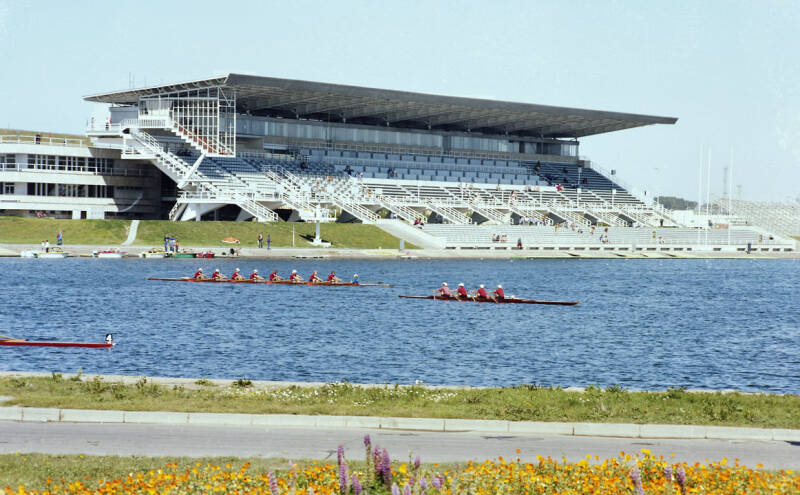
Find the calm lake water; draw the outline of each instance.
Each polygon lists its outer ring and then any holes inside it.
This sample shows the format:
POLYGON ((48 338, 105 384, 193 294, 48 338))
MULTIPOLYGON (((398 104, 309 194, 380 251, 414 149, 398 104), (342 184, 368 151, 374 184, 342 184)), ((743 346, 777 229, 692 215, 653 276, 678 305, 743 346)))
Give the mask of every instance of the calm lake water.
POLYGON ((390 383, 464 384, 479 386, 529 384, 576 386, 617 384, 629 389, 697 388, 800 393, 800 262, 793 260, 403 260, 108 260, 86 259, 48 260, 0 258, 5 297, 0 309, 0 333, 35 340, 102 341, 105 332, 113 332, 118 345, 112 350, 96 350, 0 347, 0 370, 75 372, 135 375, 390 383), (145 278, 190 276, 199 265, 209 272, 218 267, 228 275, 238 266, 248 274, 253 267, 266 274, 275 267, 285 274, 295 267, 305 277, 313 268, 326 275, 332 268, 343 278, 359 272, 362 283, 393 283, 393 288, 318 287, 151 282, 145 278), (501 282, 507 293, 526 298, 582 301, 578 307, 482 304, 398 299, 399 294, 426 295, 443 281, 491 287, 501 282))

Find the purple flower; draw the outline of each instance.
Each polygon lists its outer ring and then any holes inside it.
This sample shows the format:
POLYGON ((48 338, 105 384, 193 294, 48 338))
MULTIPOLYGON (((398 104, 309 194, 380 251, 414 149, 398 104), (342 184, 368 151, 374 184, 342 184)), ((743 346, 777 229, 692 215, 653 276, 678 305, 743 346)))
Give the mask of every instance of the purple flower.
POLYGON ((391 494, 394 495, 400 495, 400 491, 397 485, 396 484, 392 484, 391 487, 391 494))
POLYGON ((672 483, 672 467, 670 466, 665 466, 663 473, 667 483, 672 483))
POLYGON ((270 489, 272 495, 279 495, 279 493, 277 481, 273 472, 274 471, 269 471, 268 474, 268 478, 270 489))
POLYGON ((417 455, 414 460, 413 465, 415 470, 420 468, 421 463, 421 459, 419 455, 417 455))
POLYGON ((635 490, 638 495, 644 495, 644 491, 642 486, 642 482, 640 470, 639 470, 638 466, 634 466, 630 471, 629 476, 634 485, 635 490))
POLYGON ((428 485, 427 480, 425 477, 422 477, 419 481, 420 487, 423 491, 427 489, 428 485))
POLYGON ((340 492, 343 494, 347 493, 348 489, 349 473, 348 467, 346 461, 342 460, 344 461, 339 465, 339 470, 340 492))
POLYGON ((676 472, 676 478, 677 482, 681 488, 682 493, 685 493, 686 487, 686 476, 685 471, 682 465, 680 466, 679 466, 676 472))
POLYGON ((371 444, 371 439, 369 434, 366 434, 363 439, 364 445, 366 448, 370 448, 371 444))
POLYGON ((443 477, 439 475, 432 477, 432 486, 438 490, 442 488, 444 481, 443 477))
POLYGON ((354 495, 361 495, 363 489, 359 479, 358 480, 358 476, 354 473, 352 476, 351 484, 352 486, 354 495))
POLYGON ((344 458, 344 450, 342 445, 339 445, 337 449, 337 463, 340 467, 342 463, 344 458))
POLYGON ((410 483, 406 483, 403 490, 403 495, 411 495, 411 485, 410 483))
POLYGON ((391 461, 387 450, 384 448, 382 451, 381 469, 384 482, 387 487, 391 485, 391 461))

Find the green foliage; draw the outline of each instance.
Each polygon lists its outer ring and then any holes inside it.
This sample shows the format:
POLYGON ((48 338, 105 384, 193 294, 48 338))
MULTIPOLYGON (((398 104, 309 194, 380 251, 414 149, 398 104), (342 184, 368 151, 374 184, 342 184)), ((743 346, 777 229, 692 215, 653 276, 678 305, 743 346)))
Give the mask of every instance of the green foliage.
POLYGON ((208 387, 208 380, 201 379, 187 387, 169 387, 155 383, 143 377, 131 385, 95 378, 75 381, 62 379, 56 374, 46 377, 0 377, 0 394, 12 397, 10 404, 38 407, 156 411, 307 414, 484 419, 502 419, 516 421, 556 421, 747 426, 769 428, 800 428, 800 395, 786 395, 689 392, 681 388, 671 388, 662 392, 630 392, 619 386, 589 387, 583 392, 567 392, 561 389, 535 385, 524 385, 503 388, 457 389, 391 385, 363 387, 349 383, 329 383, 316 387, 293 386, 278 388, 261 388, 250 380, 242 378, 233 382, 231 387, 208 387))
POLYGON ((698 202, 687 200, 682 198, 671 196, 661 196, 655 199, 666 208, 673 210, 690 210, 695 208, 698 202))
POLYGON ((127 230, 131 221, 121 220, 81 220, 42 218, 29 218, 0 216, 0 237, 3 243, 16 244, 38 244, 44 240, 49 240, 52 246, 55 246, 56 237, 59 231, 63 232, 64 249, 68 251, 69 245, 81 244, 112 245, 118 245, 127 239, 127 230))

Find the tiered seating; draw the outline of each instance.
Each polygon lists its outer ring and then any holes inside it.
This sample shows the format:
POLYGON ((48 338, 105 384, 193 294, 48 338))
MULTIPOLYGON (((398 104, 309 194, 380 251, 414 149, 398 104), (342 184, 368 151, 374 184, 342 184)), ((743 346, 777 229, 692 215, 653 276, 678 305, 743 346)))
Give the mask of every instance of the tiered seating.
POLYGON ((447 245, 455 247, 503 247, 503 243, 492 239, 499 235, 508 245, 516 245, 518 239, 522 240, 523 246, 541 245, 584 246, 593 245, 682 246, 699 245, 722 246, 728 245, 745 246, 749 243, 754 250, 763 247, 785 246, 786 242, 782 240, 765 238, 755 231, 748 229, 732 229, 708 230, 681 228, 643 228, 609 227, 607 232, 603 229, 556 228, 545 226, 467 226, 436 224, 428 224, 423 229, 428 233, 446 239, 447 245), (606 238, 608 242, 601 242, 601 236, 606 238))
MULTIPOLYGON (((731 203, 731 209, 729 213, 745 219, 748 224, 760 226, 783 235, 800 237, 800 202, 791 203, 765 202, 752 202, 734 199, 731 203)), ((725 210, 728 210, 728 199, 723 199, 717 202, 717 206, 725 210)))

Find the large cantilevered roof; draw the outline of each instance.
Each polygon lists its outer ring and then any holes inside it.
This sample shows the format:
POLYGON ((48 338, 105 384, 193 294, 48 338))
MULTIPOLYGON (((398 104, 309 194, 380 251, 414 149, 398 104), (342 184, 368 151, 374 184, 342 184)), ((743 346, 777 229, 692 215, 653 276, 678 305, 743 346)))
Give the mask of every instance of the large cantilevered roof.
POLYGON ((238 74, 231 73, 225 76, 193 81, 91 95, 84 98, 88 101, 116 104, 135 104, 142 97, 188 90, 221 87, 235 92, 237 112, 265 116, 306 119, 408 128, 468 132, 502 135, 506 134, 550 138, 576 138, 654 124, 674 124, 678 118, 552 106, 440 95, 238 74))

